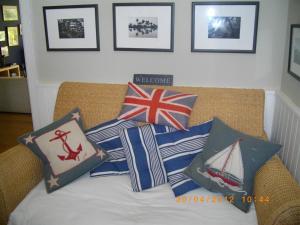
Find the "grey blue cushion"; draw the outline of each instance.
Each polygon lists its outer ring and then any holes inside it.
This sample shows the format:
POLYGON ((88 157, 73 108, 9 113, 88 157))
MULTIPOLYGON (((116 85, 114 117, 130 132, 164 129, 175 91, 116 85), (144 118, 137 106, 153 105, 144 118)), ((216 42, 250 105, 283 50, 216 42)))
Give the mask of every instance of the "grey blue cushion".
POLYGON ((52 192, 60 188, 69 183, 81 175, 89 171, 93 168, 103 163, 108 158, 108 154, 103 150, 98 148, 92 142, 88 141, 83 131, 82 121, 79 109, 75 109, 59 120, 41 129, 24 135, 18 138, 19 142, 25 145, 36 155, 42 160, 43 164, 44 174, 46 189, 48 193, 52 192))
POLYGON ((201 187, 194 182, 182 172, 189 166, 192 161, 197 154, 202 151, 204 147, 210 131, 212 125, 212 121, 209 121, 196 126, 190 127, 188 131, 183 131, 185 130, 175 132, 156 135, 157 144, 161 154, 167 174, 168 180, 175 195, 175 196, 179 196, 187 192, 195 189, 201 187))
POLYGON ((191 114, 194 103, 197 97, 196 95, 176 92, 174 91, 159 89, 147 88, 143 88, 130 82, 128 84, 128 90, 125 97, 122 109, 120 113, 118 118, 122 119, 139 121, 157 124, 164 125, 172 126, 179 130, 183 129, 187 129, 188 124, 188 120, 191 114))
POLYGON ((136 127, 125 129, 120 132, 120 136, 124 149, 128 165, 133 191, 137 192, 157 186, 163 184, 167 182, 167 177, 166 173, 160 153, 155 139, 155 135, 159 133, 169 132, 170 128, 166 126, 158 125, 148 124, 141 127, 136 127))
POLYGON ((254 178, 257 170, 278 151, 280 150, 281 146, 277 144, 273 144, 269 142, 247 135, 233 129, 228 126, 218 118, 214 118, 212 128, 206 145, 203 151, 195 157, 191 164, 184 172, 188 176, 201 186, 213 192, 220 192, 234 200, 233 204, 246 213, 249 209, 250 205, 245 199, 253 194, 253 188, 254 178))
POLYGON ((128 128, 137 126, 137 122, 128 120, 120 120, 114 119, 98 125, 86 131, 86 135, 89 140, 93 142, 99 147, 107 151, 109 155, 109 159, 101 165, 97 167, 90 171, 90 176, 101 176, 126 174, 129 172, 127 163, 122 143, 119 136, 120 130, 128 128))

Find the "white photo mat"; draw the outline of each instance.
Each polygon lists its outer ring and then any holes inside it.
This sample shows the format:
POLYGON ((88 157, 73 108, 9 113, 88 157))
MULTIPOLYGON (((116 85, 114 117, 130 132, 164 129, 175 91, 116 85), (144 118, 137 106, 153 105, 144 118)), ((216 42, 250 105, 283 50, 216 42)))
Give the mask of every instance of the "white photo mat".
POLYGON ((86 49, 84 50, 93 49, 99 49, 98 25, 96 13, 97 9, 93 6, 80 8, 78 7, 74 8, 73 9, 71 5, 70 8, 53 8, 49 7, 44 9, 46 36, 48 47, 48 51, 53 49, 57 50, 61 49, 63 50, 74 49, 86 49), (83 22, 84 37, 80 38, 60 38, 58 24, 58 20, 63 20, 78 19, 83 22))
POLYGON ((234 2, 233 5, 228 5, 224 4, 218 5, 211 5, 213 4, 203 5, 205 4, 194 5, 193 30, 193 41, 192 45, 194 50, 230 51, 252 51, 256 42, 256 5, 234 5, 234 2), (208 34, 209 20, 215 17, 240 17, 240 23, 239 38, 209 38, 208 34))
POLYGON ((115 5, 114 11, 115 13, 114 18, 115 34, 115 50, 121 50, 122 48, 129 49, 160 49, 171 50, 172 46, 172 37, 173 33, 172 22, 172 5, 164 6, 160 6, 152 5, 154 6, 120 5, 115 5), (138 18, 144 19, 143 18, 151 20, 156 22, 157 27, 156 34, 151 37, 135 37, 129 33, 129 24, 135 19, 133 18, 140 19, 138 18))

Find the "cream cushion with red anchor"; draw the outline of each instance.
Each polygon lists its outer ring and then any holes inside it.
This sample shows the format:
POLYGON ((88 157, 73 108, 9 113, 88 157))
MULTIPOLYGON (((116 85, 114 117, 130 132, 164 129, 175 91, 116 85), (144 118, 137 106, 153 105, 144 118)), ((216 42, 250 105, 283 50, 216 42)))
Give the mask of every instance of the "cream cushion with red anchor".
POLYGON ((79 109, 74 109, 64 117, 41 129, 24 135, 18 138, 19 142, 25 145, 42 160, 44 167, 44 175, 47 192, 52 192, 69 183, 78 177, 104 162, 108 157, 107 153, 102 149, 99 148, 88 140, 84 134, 82 121, 79 109))

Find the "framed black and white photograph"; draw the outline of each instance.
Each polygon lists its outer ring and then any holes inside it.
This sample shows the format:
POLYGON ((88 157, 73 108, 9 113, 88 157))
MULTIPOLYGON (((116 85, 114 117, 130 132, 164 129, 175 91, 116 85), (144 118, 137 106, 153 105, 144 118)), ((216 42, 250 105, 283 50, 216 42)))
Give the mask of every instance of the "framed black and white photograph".
POLYGON ((5 31, 0 31, 0 42, 2 42, 6 41, 6 35, 5 31))
POLYGON ((1 55, 4 57, 8 57, 9 55, 9 50, 8 46, 2 46, 1 49, 1 55))
POLYGON ((289 57, 288 72, 294 77, 298 80, 300 81, 300 24, 293 24, 291 25, 290 38, 289 57))
POLYGON ((88 5, 80 5, 58 6, 47 6, 43 7, 46 41, 47 51, 99 51, 100 49, 99 38, 98 5, 94 4, 90 4, 88 5))
POLYGON ((3 5, 2 8, 3 17, 3 21, 7 22, 8 21, 17 21, 19 20, 18 11, 18 7, 15 5, 3 5))
POLYGON ((152 51, 173 52, 174 48, 174 3, 114 3, 113 6, 114 46, 114 50, 123 51, 152 51))
POLYGON ((192 2, 192 33, 191 48, 192 52, 208 52, 241 53, 255 53, 256 51, 257 28, 258 24, 259 2, 192 2))
POLYGON ((19 44, 19 36, 18 27, 16 26, 12 27, 7 27, 8 41, 8 45, 11 46, 18 46, 19 44))

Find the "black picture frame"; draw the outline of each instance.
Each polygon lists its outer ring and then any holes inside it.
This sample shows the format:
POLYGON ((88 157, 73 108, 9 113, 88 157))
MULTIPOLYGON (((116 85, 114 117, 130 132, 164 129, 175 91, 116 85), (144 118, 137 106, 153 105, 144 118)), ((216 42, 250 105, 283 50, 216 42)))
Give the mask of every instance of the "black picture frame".
POLYGON ((257 35, 259 11, 259 2, 257 1, 241 2, 226 1, 222 2, 192 2, 191 43, 191 52, 201 52, 224 53, 256 53, 257 35), (253 20, 245 22, 250 24, 252 29, 247 32, 243 28, 243 32, 241 35, 241 26, 242 24, 241 15, 235 16, 240 13, 237 9, 234 15, 230 15, 230 11, 233 10, 234 6, 241 7, 249 7, 249 12, 250 16, 253 20), (207 7, 208 10, 206 15, 202 14, 203 18, 208 17, 205 19, 199 19, 198 17, 196 23, 196 15, 200 15, 195 7, 202 7, 207 7), (227 21, 234 23, 236 28, 230 25, 231 31, 229 33, 227 27, 223 27, 225 31, 218 32, 216 26, 222 26, 227 21), (222 14, 217 15, 212 11, 208 11, 213 9, 213 7, 222 7, 222 14), (236 47, 245 40, 248 43, 246 48, 240 48, 236 47), (202 23, 204 28, 201 33, 201 28, 195 26, 202 23), (226 14, 226 9, 228 9, 228 17, 226 14), (201 38, 195 36, 199 33, 201 38), (203 44, 201 44, 201 39, 204 39, 203 44), (215 46, 223 46, 221 47, 213 47, 215 46), (253 35, 247 35, 247 33, 251 34, 253 35), (254 12, 252 11, 254 6, 254 12), (196 46, 200 44, 200 47, 196 46))
POLYGON ((98 4, 86 4, 82 5, 74 5, 52 6, 43 6, 44 25, 47 51, 100 51, 99 26, 98 4), (79 15, 84 18, 78 18, 71 19, 59 17, 59 13, 57 12, 62 12, 64 10, 69 11, 70 9, 74 10, 75 15, 79 15), (57 19, 57 25, 49 27, 48 25, 54 23, 48 23, 49 18, 48 17, 48 12, 52 12, 51 16, 51 20, 57 19), (85 33, 85 29, 88 25, 90 27, 94 24, 95 26, 92 31, 87 34, 85 33), (89 15, 85 9, 90 9, 94 12, 94 16, 89 15), (84 39, 85 44, 82 44, 82 40, 78 41, 81 45, 77 45, 75 39, 80 39, 84 39), (49 33, 54 30, 58 30, 58 33, 52 34, 49 33), (77 24, 75 30, 71 30, 74 24, 77 24), (59 28, 60 22, 63 28, 59 28), (54 16, 56 11, 58 16, 54 16), (80 15, 80 10, 82 11, 82 15, 80 15), (65 42, 66 46, 62 46, 65 42), (60 40, 65 39, 67 40, 60 40))
MULTIPOLYGON (((174 52, 174 33, 175 7, 175 3, 171 2, 167 2, 151 3, 143 2, 145 3, 113 3, 113 22, 114 44, 114 51, 140 51, 161 52, 174 52), (128 45, 120 45, 119 40, 124 37, 129 39, 130 33, 129 29, 129 25, 126 24, 128 33, 122 35, 119 28, 118 19, 118 14, 117 10, 123 8, 124 9, 130 7, 156 7, 162 9, 170 6, 170 14, 168 19, 170 20, 170 27, 165 27, 167 31, 163 31, 169 34, 165 37, 167 44, 162 47, 151 47, 149 43, 147 45, 147 39, 145 38, 142 40, 146 43, 139 46, 134 47, 134 43, 133 36, 130 40, 128 45)), ((148 17, 152 12, 146 12, 150 14, 139 15, 142 19, 144 15, 145 18, 155 18, 153 17, 148 17)), ((166 16, 162 14, 158 16, 164 17, 162 16, 166 16)), ((159 23, 158 25, 157 24, 159 30, 159 23)), ((165 35, 161 35, 162 37, 165 35)), ((137 18, 139 17, 134 17, 137 18)))
POLYGON ((288 73, 293 76, 296 80, 300 81, 300 24, 291 24, 290 31, 289 53, 288 68, 288 73), (297 37, 297 43, 296 40, 295 40, 297 37))

